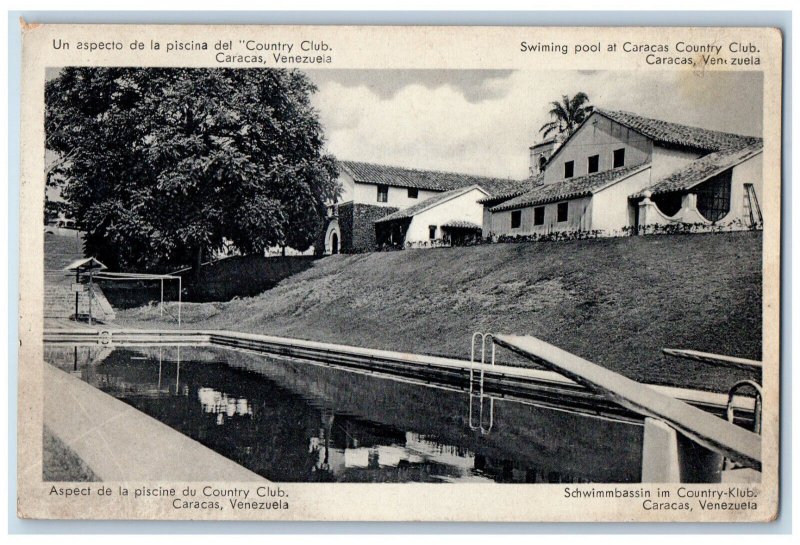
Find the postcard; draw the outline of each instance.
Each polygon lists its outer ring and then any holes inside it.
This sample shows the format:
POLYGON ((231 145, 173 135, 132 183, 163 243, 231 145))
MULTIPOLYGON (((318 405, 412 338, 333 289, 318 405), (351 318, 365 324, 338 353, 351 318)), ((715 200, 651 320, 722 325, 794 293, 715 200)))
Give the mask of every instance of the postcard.
POLYGON ((771 521, 779 514, 779 417, 782 35, 772 28, 101 25, 23 24, 19 319, 18 516, 35 519, 363 521, 771 521))

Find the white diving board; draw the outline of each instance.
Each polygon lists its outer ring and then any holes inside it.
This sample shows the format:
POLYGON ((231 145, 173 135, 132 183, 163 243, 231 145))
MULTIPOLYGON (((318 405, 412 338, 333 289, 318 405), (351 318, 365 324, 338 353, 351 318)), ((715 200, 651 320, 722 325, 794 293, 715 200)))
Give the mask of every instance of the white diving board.
POLYGON ((761 439, 759 435, 660 392, 649 386, 635 381, 533 337, 495 334, 493 339, 495 343, 563 375, 570 379, 634 412, 663 422, 700 445, 747 467, 761 470, 761 439))

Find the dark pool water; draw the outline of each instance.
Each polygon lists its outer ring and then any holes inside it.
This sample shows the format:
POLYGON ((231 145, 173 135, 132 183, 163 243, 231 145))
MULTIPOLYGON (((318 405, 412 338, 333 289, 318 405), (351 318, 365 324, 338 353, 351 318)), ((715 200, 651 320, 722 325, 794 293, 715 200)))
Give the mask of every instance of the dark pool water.
MULTIPOLYGON (((499 399, 494 401, 493 418, 487 434, 476 428, 479 399, 473 398, 472 427, 469 416, 469 394, 325 367, 218 348, 196 347, 130 348, 104 349, 97 347, 46 347, 44 359, 274 482, 469 482, 482 481, 529 483, 578 482, 636 482, 640 479, 642 427, 499 399)), ((489 428, 489 403, 485 399, 483 429, 489 428)))

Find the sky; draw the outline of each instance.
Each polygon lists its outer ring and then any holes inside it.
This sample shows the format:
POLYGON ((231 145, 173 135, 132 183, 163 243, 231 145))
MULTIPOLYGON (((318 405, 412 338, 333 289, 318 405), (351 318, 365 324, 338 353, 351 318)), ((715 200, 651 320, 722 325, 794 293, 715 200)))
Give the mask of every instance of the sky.
POLYGON ((412 168, 432 169, 517 179, 527 177, 529 162, 528 147, 541 139, 538 129, 548 121, 549 102, 583 91, 589 96, 591 104, 605 109, 626 110, 648 117, 712 129, 757 136, 762 136, 763 79, 760 72, 684 71, 662 72, 585 71, 437 70, 314 70, 306 72, 319 88, 313 99, 325 131, 327 151, 340 159, 372 162, 412 168))

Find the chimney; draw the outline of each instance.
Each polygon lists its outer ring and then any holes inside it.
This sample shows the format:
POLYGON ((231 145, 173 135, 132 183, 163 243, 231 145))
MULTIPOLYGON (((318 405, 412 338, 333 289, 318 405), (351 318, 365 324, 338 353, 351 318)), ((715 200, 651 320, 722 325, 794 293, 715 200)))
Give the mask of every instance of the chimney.
POLYGON ((558 144, 557 138, 552 137, 548 139, 535 144, 529 148, 530 152, 530 175, 534 176, 539 173, 544 171, 544 166, 549 158, 551 156, 558 144))

